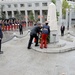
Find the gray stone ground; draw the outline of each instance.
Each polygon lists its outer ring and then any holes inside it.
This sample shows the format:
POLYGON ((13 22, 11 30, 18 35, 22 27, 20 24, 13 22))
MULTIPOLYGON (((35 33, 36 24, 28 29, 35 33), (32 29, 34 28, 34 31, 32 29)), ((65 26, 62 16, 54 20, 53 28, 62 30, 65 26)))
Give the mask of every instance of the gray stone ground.
MULTIPOLYGON (((25 36, 27 32, 28 31, 24 31, 24 35, 20 36, 18 32, 16 30, 15 32, 17 36, 18 34, 18 38, 15 37, 11 40, 4 43, 2 43, 2 51, 4 51, 4 53, 0 55, 0 75, 75 75, 75 51, 72 51, 64 53, 50 54, 52 53, 48 54, 50 53, 43 53, 33 50, 34 49, 28 50, 27 47, 29 37, 29 33, 27 36, 25 36)), ((6 35, 7 37, 6 39, 7 41, 9 37, 6 35)), ((12 32, 10 32, 6 34, 8 34, 12 32)), ((12 34, 10 37, 11 39, 11 36, 13 36, 12 34)))

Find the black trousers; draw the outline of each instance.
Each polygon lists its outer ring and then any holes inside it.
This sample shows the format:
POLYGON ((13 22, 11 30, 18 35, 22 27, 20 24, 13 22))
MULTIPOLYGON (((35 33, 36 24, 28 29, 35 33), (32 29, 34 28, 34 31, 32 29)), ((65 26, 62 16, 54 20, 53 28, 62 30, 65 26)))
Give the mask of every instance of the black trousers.
POLYGON ((31 35, 30 36, 29 43, 28 44, 28 48, 30 48, 32 43, 34 37, 36 40, 35 46, 36 45, 38 45, 38 36, 35 34, 31 35))
POLYGON ((61 36, 64 36, 64 31, 61 31, 61 36))
POLYGON ((20 30, 20 35, 23 34, 23 30, 20 30))
POLYGON ((1 39, 0 41, 0 53, 1 51, 1 39))

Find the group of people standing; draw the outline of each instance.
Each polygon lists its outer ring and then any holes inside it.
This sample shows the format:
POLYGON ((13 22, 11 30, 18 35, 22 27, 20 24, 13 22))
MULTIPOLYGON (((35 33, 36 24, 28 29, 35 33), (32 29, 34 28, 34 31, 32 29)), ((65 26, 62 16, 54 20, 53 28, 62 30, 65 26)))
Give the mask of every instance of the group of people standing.
POLYGON ((39 38, 39 35, 41 35, 41 39, 40 46, 41 50, 43 48, 47 48, 47 38, 50 33, 50 26, 49 28, 48 23, 49 22, 45 23, 42 27, 40 23, 37 23, 33 28, 30 33, 30 37, 28 45, 28 47, 26 48, 31 49, 31 45, 34 37, 36 39, 35 46, 39 46, 38 42, 39 38))
MULTIPOLYGON (((40 34, 41 38, 40 36, 41 39, 40 44, 40 48, 43 49, 43 48, 47 48, 47 39, 50 34, 50 25, 49 27, 48 22, 47 22, 43 25, 41 25, 41 23, 34 24, 36 25, 31 29, 30 34, 30 38, 28 43, 28 47, 26 48, 31 49, 31 45, 34 38, 36 39, 35 46, 39 46, 39 41, 38 43, 39 37, 40 34)), ((0 54, 4 53, 3 52, 2 50, 1 52, 1 40, 2 42, 3 35, 2 30, 0 25, 0 54)), ((61 36, 64 36, 65 26, 62 24, 60 28, 61 32, 61 36)), ((20 35, 23 34, 23 28, 21 23, 20 22, 19 29, 20 35)))
MULTIPOLYGON (((2 26, 1 21, 0 24, 0 54, 3 54, 3 51, 1 49, 2 38, 3 38, 2 26)), ((23 34, 23 27, 21 23, 19 25, 19 29, 20 35, 23 34)))
MULTIPOLYGON (((40 23, 37 23, 33 28, 30 33, 30 37, 28 45, 28 47, 26 48, 31 49, 31 45, 34 37, 36 39, 35 46, 39 46, 38 42, 39 38, 38 35, 41 35, 40 47, 41 49, 46 48, 47 48, 47 39, 50 34, 50 25, 49 27, 48 22, 46 22, 42 27, 40 23)), ((62 24, 60 28, 61 34, 61 36, 64 36, 65 27, 63 23, 62 24)))

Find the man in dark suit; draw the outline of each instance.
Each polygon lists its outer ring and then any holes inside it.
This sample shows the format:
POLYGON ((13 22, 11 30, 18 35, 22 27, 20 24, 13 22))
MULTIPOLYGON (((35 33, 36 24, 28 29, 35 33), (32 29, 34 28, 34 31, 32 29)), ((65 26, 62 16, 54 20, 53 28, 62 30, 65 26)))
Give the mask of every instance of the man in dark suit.
POLYGON ((19 29, 20 35, 23 34, 23 27, 21 23, 20 22, 19 29))
POLYGON ((1 43, 3 36, 2 30, 0 25, 0 54, 3 54, 3 51, 1 51, 1 43))
POLYGON ((60 27, 61 32, 61 36, 64 36, 65 27, 62 23, 61 29, 60 27))
POLYGON ((30 33, 30 37, 28 45, 28 47, 26 48, 31 49, 31 45, 33 40, 34 37, 36 40, 35 46, 39 46, 38 43, 38 35, 37 34, 42 31, 40 30, 41 28, 41 24, 39 22, 37 25, 33 27, 30 33))

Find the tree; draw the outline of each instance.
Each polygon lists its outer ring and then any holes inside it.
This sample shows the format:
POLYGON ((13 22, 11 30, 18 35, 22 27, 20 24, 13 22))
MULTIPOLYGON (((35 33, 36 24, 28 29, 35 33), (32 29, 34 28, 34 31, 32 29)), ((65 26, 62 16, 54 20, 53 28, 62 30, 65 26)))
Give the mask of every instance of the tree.
POLYGON ((52 0, 51 3, 52 1, 55 5, 56 4, 56 0, 52 0))
POLYGON ((15 18, 19 20, 21 20, 19 11, 17 9, 16 11, 15 18))
POLYGON ((18 10, 16 10, 16 13, 15 18, 19 20, 23 20, 24 19, 24 15, 20 14, 18 10))
POLYGON ((70 9, 71 5, 68 5, 70 4, 66 1, 68 0, 63 0, 62 5, 62 12, 63 18, 66 18, 66 9, 70 9))
POLYGON ((58 20, 59 12, 56 12, 57 18, 57 22, 58 20))
POLYGON ((1 5, 1 18, 4 19, 6 18, 5 13, 4 15, 3 8, 5 6, 1 5))
POLYGON ((30 11, 29 18, 30 21, 36 21, 34 19, 34 15, 32 11, 30 11))

